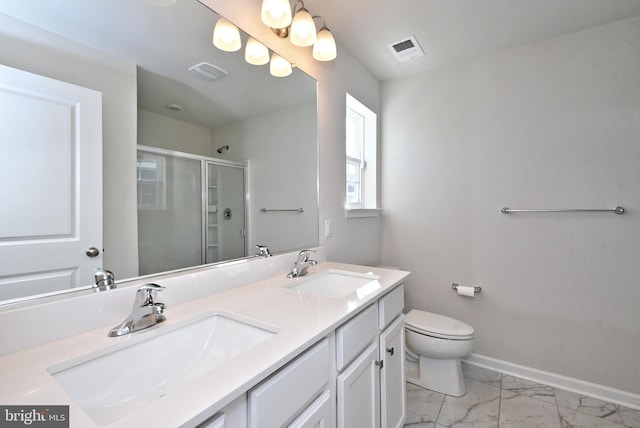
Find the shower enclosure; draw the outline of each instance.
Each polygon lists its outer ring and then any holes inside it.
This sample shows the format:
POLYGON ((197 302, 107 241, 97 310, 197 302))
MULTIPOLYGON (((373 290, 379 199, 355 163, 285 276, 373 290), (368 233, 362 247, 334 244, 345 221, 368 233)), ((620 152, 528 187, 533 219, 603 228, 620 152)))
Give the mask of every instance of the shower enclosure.
POLYGON ((137 157, 137 182, 139 274, 144 275, 203 264, 247 256, 246 239, 246 192, 245 188, 246 166, 243 164, 178 152, 139 146, 137 157))

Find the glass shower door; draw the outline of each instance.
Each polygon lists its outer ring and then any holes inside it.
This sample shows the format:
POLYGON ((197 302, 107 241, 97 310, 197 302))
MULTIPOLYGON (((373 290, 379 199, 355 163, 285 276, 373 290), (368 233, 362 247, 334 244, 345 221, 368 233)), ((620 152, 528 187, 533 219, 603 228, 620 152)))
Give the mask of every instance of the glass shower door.
POLYGON ((247 255, 246 246, 245 211, 245 191, 244 168, 207 161, 206 166, 207 199, 206 220, 206 262, 208 263, 239 258, 247 255))
POLYGON ((139 253, 139 274, 144 275, 198 265, 202 264, 202 248, 203 244, 202 231, 202 169, 200 160, 180 158, 167 155, 138 151, 137 181, 138 189, 138 231, 139 253))

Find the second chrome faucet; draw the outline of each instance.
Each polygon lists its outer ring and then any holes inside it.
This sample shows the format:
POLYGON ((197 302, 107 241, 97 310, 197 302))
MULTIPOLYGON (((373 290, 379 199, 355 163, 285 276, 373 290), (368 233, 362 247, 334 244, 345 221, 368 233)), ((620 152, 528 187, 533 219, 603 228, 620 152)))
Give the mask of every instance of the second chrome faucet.
POLYGON ((311 253, 317 253, 313 250, 301 250, 298 255, 298 257, 291 272, 286 276, 289 278, 294 278, 306 275, 308 268, 317 264, 316 260, 309 259, 311 253))

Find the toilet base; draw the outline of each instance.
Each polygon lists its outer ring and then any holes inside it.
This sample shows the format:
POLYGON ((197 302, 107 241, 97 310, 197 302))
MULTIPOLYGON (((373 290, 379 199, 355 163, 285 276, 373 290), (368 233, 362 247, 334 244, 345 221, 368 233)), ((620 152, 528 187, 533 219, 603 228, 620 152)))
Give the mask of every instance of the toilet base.
POLYGON ((450 359, 434 359, 420 355, 419 360, 419 367, 418 378, 406 377, 407 381, 427 389, 457 397, 463 396, 466 392, 466 388, 462 372, 460 358, 450 359))

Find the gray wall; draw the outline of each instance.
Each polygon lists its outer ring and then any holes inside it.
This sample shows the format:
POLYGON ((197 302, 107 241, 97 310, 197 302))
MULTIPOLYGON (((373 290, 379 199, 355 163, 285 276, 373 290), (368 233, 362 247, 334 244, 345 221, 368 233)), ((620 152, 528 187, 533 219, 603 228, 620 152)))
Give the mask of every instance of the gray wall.
POLYGON ((333 236, 327 239, 321 232, 319 243, 327 248, 327 259, 354 263, 376 265, 380 262, 381 252, 381 223, 380 218, 346 219, 344 214, 345 192, 345 111, 346 93, 348 92, 376 113, 380 114, 380 86, 378 81, 338 43, 338 57, 334 62, 322 63, 312 60, 310 49, 293 47, 288 40, 278 39, 260 20, 260 10, 261 2, 253 0, 238 0, 233 2, 222 0, 199 0, 229 19, 253 36, 292 61, 300 68, 318 81, 318 108, 319 218, 322 226, 325 219, 333 219, 333 236))
POLYGON ((248 244, 249 254, 255 254, 255 244, 266 245, 274 252, 317 246, 318 242, 317 153, 317 121, 315 104, 302 105, 219 127, 212 131, 213 148, 228 145, 230 149, 217 157, 238 161, 248 161, 249 169, 248 186, 250 196, 248 202, 249 237, 248 244), (260 213, 260 207, 274 209, 304 208, 304 213, 260 213))
POLYGON ((458 318, 476 327, 476 352, 479 354, 640 394, 640 371, 637 366, 640 351, 640 266, 640 92, 639 19, 637 18, 485 56, 476 60, 382 85, 383 125, 383 205, 385 209, 383 263, 413 271, 406 288, 408 305, 458 318), (612 208, 619 204, 628 209, 627 214, 500 214, 500 208, 612 208), (472 300, 457 296, 449 285, 455 281, 466 285, 481 284, 484 292, 472 300))

